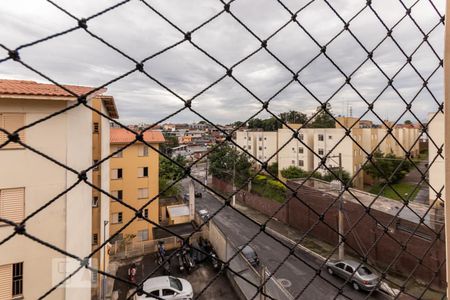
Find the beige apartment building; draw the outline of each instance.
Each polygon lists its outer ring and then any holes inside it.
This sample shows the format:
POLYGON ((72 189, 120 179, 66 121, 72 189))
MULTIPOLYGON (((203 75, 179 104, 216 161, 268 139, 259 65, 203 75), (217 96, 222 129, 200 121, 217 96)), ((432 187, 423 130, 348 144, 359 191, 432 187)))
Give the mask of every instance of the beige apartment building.
MULTIPOLYGON (((100 270, 107 271, 108 261, 108 256, 107 247, 103 247, 100 251, 96 251, 98 247, 109 238, 109 197, 93 187, 92 192, 92 251, 95 252, 92 262, 92 266, 100 270)), ((103 117, 98 113, 93 110, 92 117, 92 154, 93 164, 110 155, 110 127, 109 120, 103 117)), ((92 107, 111 118, 116 119, 119 117, 113 96, 99 95, 92 100, 92 107)), ((109 175, 109 164, 110 160, 106 160, 92 170, 92 183, 96 186, 104 191, 109 192, 109 186, 110 182, 109 175)), ((98 299, 102 294, 102 290, 105 284, 97 273, 92 272, 92 296, 98 299)))
POLYGON ((278 133, 275 131, 236 131, 236 141, 238 145, 239 145, 254 157, 262 161, 267 161, 269 158, 269 165, 277 161, 277 137, 278 133))
MULTIPOLYGON (((155 150, 140 142, 136 142, 112 157, 110 163, 110 171, 111 177, 110 186, 111 194, 115 197, 139 210, 148 201, 158 195, 159 191, 159 155, 155 150)), ((111 199, 110 208, 110 234, 113 234, 120 230, 123 225, 135 216, 135 212, 124 206, 118 201, 111 199)), ((117 240, 120 240, 128 236, 135 237, 141 241, 149 240, 153 239, 153 225, 144 220, 136 219, 123 230, 119 234, 117 240)), ((135 135, 126 129, 120 128, 110 128, 110 135, 111 153, 114 153, 135 140, 135 135)), ((165 141, 161 131, 145 131, 143 137, 145 142, 152 145, 156 150, 165 141)), ((143 209, 143 215, 156 223, 159 223, 159 199, 155 198, 151 203, 143 209)))
MULTIPOLYGON (((364 184, 370 182, 370 178, 360 171, 366 160, 366 152, 371 154, 376 148, 385 153, 391 153, 404 158, 404 149, 411 152, 412 157, 419 156, 419 138, 422 132, 415 126, 409 126, 397 125, 392 130, 392 135, 385 136, 389 130, 384 126, 374 127, 371 121, 348 117, 337 117, 343 128, 337 123, 335 128, 303 128, 299 130, 299 139, 293 139, 292 130, 284 126, 276 132, 250 131, 237 131, 236 136, 236 142, 247 151, 256 156, 258 147, 255 140, 262 136, 266 137, 265 143, 272 146, 270 150, 272 154, 278 152, 276 156, 278 163, 278 167, 280 171, 291 166, 299 167, 305 171, 310 172, 318 168, 319 172, 326 173, 327 169, 321 165, 322 158, 327 155, 326 165, 331 168, 338 168, 338 157, 341 153, 343 169, 349 173, 354 178, 353 185, 358 188, 363 188, 364 184), (347 128, 351 128, 350 136, 346 136, 347 128)), ((296 130, 300 128, 301 124, 289 124, 290 127, 296 130)), ((386 125, 392 126, 391 122, 386 125)))
MULTIPOLYGON (((92 188, 82 182, 66 193, 61 195, 41 211, 37 211, 55 197, 70 188, 78 179, 77 175, 19 144, 10 143, 0 148, 0 217, 19 223, 31 214, 38 212, 25 223, 27 233, 78 257, 84 257, 91 253, 92 223, 92 188)), ((79 266, 79 262, 21 235, 17 235, 0 245, 0 299, 37 299, 49 290, 79 266)), ((22 142, 73 169, 79 171, 87 169, 93 162, 92 111, 82 106, 78 106, 19 132, 22 142)), ((76 103, 77 99, 64 90, 54 85, 20 80, 0 80, 0 127, 10 132, 60 111, 76 103)), ((91 275, 89 270, 83 268, 67 282, 48 295, 45 299, 91 299, 91 275)), ((12 226, 0 222, 0 240, 4 239, 15 231, 12 226)), ((65 86, 70 90, 79 95, 88 93, 93 88, 76 86, 65 86)), ((101 90, 88 97, 88 103, 99 94, 106 90, 101 90)), ((5 134, 0 133, 0 144, 8 140, 5 134)), ((92 180, 92 172, 88 172, 88 180, 92 180)))

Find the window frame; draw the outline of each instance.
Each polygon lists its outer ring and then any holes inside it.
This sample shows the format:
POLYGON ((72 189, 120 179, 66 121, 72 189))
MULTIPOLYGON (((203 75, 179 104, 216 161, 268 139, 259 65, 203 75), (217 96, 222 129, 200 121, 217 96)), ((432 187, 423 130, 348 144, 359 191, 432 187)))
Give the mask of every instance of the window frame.
POLYGON ((11 277, 12 285, 12 296, 13 298, 24 295, 23 294, 23 262, 18 262, 20 263, 15 263, 11 265, 12 269, 11 277), (20 271, 18 275, 14 273, 20 271))

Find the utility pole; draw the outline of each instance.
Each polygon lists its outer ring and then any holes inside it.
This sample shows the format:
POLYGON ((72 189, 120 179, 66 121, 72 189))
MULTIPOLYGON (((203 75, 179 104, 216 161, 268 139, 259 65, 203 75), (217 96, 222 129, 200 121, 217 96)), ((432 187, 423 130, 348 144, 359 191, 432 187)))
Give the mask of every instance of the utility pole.
MULTIPOLYGON (((205 186, 209 185, 208 184, 208 159, 206 156, 205 171, 205 177, 204 182, 205 186)), ((205 188, 204 186, 204 190, 206 190, 206 187, 205 188)))
POLYGON ((232 182, 232 188, 233 192, 232 201, 232 205, 234 208, 236 199, 235 193, 236 189, 235 183, 236 163, 236 146, 234 145, 233 161, 233 165, 232 182))
POLYGON ((344 259, 344 245, 343 241, 344 227, 343 204, 343 199, 342 195, 343 191, 343 186, 342 182, 343 178, 342 161, 342 155, 340 152, 338 156, 339 168, 339 177, 340 183, 339 200, 338 198, 339 204, 338 225, 339 241, 339 258, 340 260, 344 259))

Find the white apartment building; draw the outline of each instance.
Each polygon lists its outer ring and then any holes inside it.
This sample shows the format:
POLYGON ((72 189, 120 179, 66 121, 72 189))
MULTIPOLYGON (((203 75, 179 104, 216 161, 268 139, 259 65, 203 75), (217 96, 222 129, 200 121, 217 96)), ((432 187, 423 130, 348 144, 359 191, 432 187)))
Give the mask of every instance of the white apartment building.
MULTIPOLYGON (((385 153, 391 153, 403 158, 405 154, 403 148, 410 151, 413 157, 419 156, 419 144, 417 140, 421 134, 420 130, 414 126, 394 126, 392 133, 396 139, 390 135, 384 138, 387 133, 387 128, 371 126, 373 122, 350 117, 340 117, 336 119, 345 127, 343 128, 336 124, 336 128, 303 128, 299 130, 299 139, 294 139, 292 130, 284 126, 276 132, 250 131, 237 131, 236 136, 237 143, 247 151, 264 161, 266 155, 259 154, 258 150, 263 149, 273 154, 279 149, 277 155, 278 167, 280 171, 291 166, 299 167, 305 171, 309 172, 313 171, 319 167, 323 157, 327 155, 326 165, 331 168, 338 168, 338 155, 341 154, 343 169, 349 173, 352 177, 357 174, 352 182, 355 187, 362 188, 365 182, 370 182, 370 178, 360 171, 366 160, 366 152, 371 154, 376 148, 385 153), (261 138, 268 137, 264 139, 266 147, 262 147, 257 143, 261 138), (346 137, 346 128, 351 128, 351 135, 346 137), (270 143, 271 147, 267 147, 270 143)), ((296 130, 300 129, 301 124, 288 124, 292 129, 296 130)), ((325 175, 327 169, 322 166, 317 170, 325 175)))
MULTIPOLYGON (((278 130, 278 144, 280 149, 278 155, 278 162, 280 171, 289 167, 290 166, 295 166, 307 171, 313 170, 314 161, 312 152, 308 149, 314 149, 313 140, 314 137, 311 129, 301 129, 299 132, 298 139, 294 138, 291 129, 284 127, 278 130)), ((297 124, 290 124, 290 127, 296 130, 301 126, 297 124)))
MULTIPOLYGON (((444 145, 444 113, 438 113, 428 124, 428 131, 430 138, 428 141, 428 162, 430 166, 428 174, 429 174, 429 183, 434 189, 429 188, 429 203, 433 204, 437 198, 435 205, 439 205, 443 203, 439 199, 445 200, 445 191, 444 187, 445 181, 445 177, 444 152, 442 148, 442 157, 437 154, 438 148, 444 145), (437 193, 441 192, 441 196, 438 200, 437 193)), ((434 113, 429 115, 430 119, 434 114, 434 113)))
MULTIPOLYGON (((70 188, 78 179, 77 175, 18 144, 9 144, 0 149, 0 217, 19 223, 25 218, 39 209, 59 194, 70 188)), ((16 235, 0 246, 0 299, 37 299, 49 290, 79 266, 79 262, 21 235, 16 235)), ((26 233, 79 257, 85 257, 91 252, 92 234, 92 188, 82 182, 25 222, 26 233)), ((92 111, 80 106, 21 131, 21 140, 27 145, 44 153, 61 163, 79 171, 87 168, 93 164, 92 147, 92 111)), ((53 85, 19 80, 0 80, 0 127, 10 132, 61 110, 75 103, 76 99, 65 91, 53 85)), ((45 299, 91 299, 91 272, 83 268, 77 275, 48 295, 45 299)), ((14 232, 14 227, 0 221, 0 240, 4 239, 14 232)), ((72 86, 66 87, 79 95, 89 92, 92 88, 72 86)), ((7 140, 5 134, 0 134, 0 144, 7 140)), ((88 172, 88 180, 92 180, 91 172, 88 172)))
POLYGON ((267 132, 263 131, 236 131, 236 143, 242 147, 246 151, 254 157, 261 161, 265 161, 269 160, 268 163, 269 165, 277 161, 278 137, 278 133, 275 131, 271 131, 267 132))

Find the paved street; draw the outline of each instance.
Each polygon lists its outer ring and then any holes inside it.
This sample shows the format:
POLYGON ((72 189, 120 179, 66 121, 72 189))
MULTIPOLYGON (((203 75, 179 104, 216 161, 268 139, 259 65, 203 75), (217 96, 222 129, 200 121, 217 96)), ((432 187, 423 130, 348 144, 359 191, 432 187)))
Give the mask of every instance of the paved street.
MULTIPOLYGON (((322 273, 326 280, 316 276, 316 270, 319 266, 320 262, 310 255, 298 249, 296 253, 305 263, 293 256, 289 257, 278 270, 275 274, 275 277, 282 282, 291 294, 295 297, 301 293, 300 299, 334 299, 338 294, 338 289, 332 286, 328 281, 339 287, 343 285, 344 281, 340 279, 328 275, 324 269, 322 273)), ((237 212, 228 207, 226 207, 214 217, 215 222, 226 235, 237 245, 246 243, 259 229, 256 225, 237 212)), ((272 273, 290 252, 285 247, 264 233, 261 233, 251 244, 259 256, 262 262, 272 273)), ((207 209, 211 214, 218 210, 221 205, 221 202, 208 193, 204 193, 202 198, 196 198, 196 209, 207 209)), ((369 296, 368 293, 354 291, 349 285, 344 287, 344 294, 346 297, 339 296, 335 299, 364 299, 369 296)), ((368 299, 388 299, 387 297, 375 291, 368 299)))

